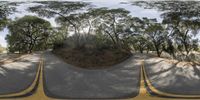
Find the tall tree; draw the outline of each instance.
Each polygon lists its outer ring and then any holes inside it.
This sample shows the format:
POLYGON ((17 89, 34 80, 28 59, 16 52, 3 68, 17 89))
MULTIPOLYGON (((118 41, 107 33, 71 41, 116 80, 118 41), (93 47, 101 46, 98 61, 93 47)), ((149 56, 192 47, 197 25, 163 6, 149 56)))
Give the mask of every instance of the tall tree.
POLYGON ((49 31, 51 28, 51 26, 49 22, 40 18, 39 18, 35 16, 24 16, 23 18, 17 19, 18 20, 12 22, 8 27, 10 32, 7 36, 6 39, 8 43, 8 48, 10 52, 14 52, 17 51, 21 53, 30 53, 34 50, 37 50, 44 49, 46 45, 45 45, 49 36, 49 31))
POLYGON ((79 38, 80 36, 78 28, 80 24, 79 17, 80 10, 84 10, 83 9, 88 7, 89 5, 89 3, 81 2, 62 1, 41 1, 36 3, 42 3, 42 5, 39 5, 34 7, 30 7, 29 10, 29 11, 34 12, 40 15, 40 16, 51 17, 58 17, 55 19, 59 19, 62 24, 63 25, 67 25, 66 29, 67 28, 71 28, 74 32, 75 35, 77 35, 76 38, 77 45, 79 45, 79 38))
POLYGON ((168 49, 171 48, 171 50, 167 50, 169 53, 170 51, 173 56, 175 52, 175 48, 176 49, 187 56, 192 50, 196 50, 196 47, 198 47, 198 41, 200 40, 193 38, 199 33, 200 27, 200 10, 199 12, 200 2, 198 1, 154 1, 149 2, 147 1, 137 1, 132 4, 137 5, 145 8, 152 9, 157 9, 164 12, 163 13, 161 16, 162 18, 163 16, 163 24, 166 24, 168 28, 168 36, 166 37, 168 42, 168 49))
POLYGON ((158 24, 156 20, 152 19, 154 21, 150 22, 149 19, 143 19, 146 20, 146 27, 145 32, 148 36, 151 42, 152 42, 155 49, 158 57, 160 57, 163 50, 163 43, 164 45, 166 35, 167 35, 163 26, 161 26, 163 25, 159 23, 158 24))
POLYGON ((125 23, 128 18, 129 11, 126 10, 121 8, 116 9, 100 8, 95 8, 97 9, 93 9, 88 12, 95 14, 95 19, 94 23, 96 24, 95 27, 96 27, 95 30, 100 32, 108 36, 112 41, 115 47, 121 48, 122 46, 122 36, 124 32, 125 34, 125 29, 127 28, 126 25, 127 27, 126 23, 125 23))

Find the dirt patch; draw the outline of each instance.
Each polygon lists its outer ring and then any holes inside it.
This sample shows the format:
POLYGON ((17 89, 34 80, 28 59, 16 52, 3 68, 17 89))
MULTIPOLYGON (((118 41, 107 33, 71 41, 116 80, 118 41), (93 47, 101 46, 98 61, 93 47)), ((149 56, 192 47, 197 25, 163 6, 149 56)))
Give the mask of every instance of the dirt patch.
POLYGON ((96 69, 109 67, 113 65, 117 64, 127 59, 132 55, 131 53, 124 50, 110 49, 101 50, 101 51, 82 49, 68 49, 64 48, 66 49, 57 49, 52 52, 61 58, 68 63, 82 68, 92 69, 96 69))

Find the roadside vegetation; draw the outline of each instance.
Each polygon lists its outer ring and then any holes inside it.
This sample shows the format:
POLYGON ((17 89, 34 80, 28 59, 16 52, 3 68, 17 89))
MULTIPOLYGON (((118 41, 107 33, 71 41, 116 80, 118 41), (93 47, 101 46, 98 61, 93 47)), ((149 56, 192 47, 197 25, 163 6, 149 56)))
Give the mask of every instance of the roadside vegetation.
POLYGON ((153 2, 139 1, 131 3, 135 5, 150 9, 157 9, 163 12, 162 16, 163 20, 162 22, 157 21, 157 19, 150 19, 146 17, 142 18, 135 17, 130 15, 130 12, 122 8, 112 9, 103 7, 101 8, 93 8, 90 3, 80 2, 72 2, 44 1, 40 1, 41 5, 35 6, 28 9, 31 12, 37 13, 39 17, 35 16, 26 16, 17 19, 6 24, 10 31, 6 38, 8 44, 8 49, 10 52, 29 53, 40 50, 53 49, 53 52, 67 62, 67 63, 86 68, 100 68, 116 64, 128 58, 132 55, 132 52, 149 53, 154 54, 159 57, 167 54, 171 58, 183 61, 198 61, 197 59, 193 59, 199 49, 199 38, 195 37, 199 34, 200 24, 199 13, 198 9, 200 6, 200 2, 196 1, 167 1, 161 2, 157 1, 153 2), (48 17, 46 18, 56 17, 56 21, 59 27, 52 27, 49 22, 40 17, 48 17))
POLYGON ((0 53, 2 53, 7 49, 5 48, 0 45, 0 53))

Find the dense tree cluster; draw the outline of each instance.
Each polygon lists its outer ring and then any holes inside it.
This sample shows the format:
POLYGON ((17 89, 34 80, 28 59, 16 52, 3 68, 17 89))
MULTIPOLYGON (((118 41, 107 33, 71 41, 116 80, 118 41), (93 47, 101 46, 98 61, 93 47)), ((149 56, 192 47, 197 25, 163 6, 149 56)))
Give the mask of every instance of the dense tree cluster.
POLYGON ((175 58, 179 55, 185 55, 186 59, 192 51, 198 50, 198 45, 199 39, 194 37, 199 34, 200 24, 200 13, 199 9, 200 3, 195 1, 164 1, 166 2, 152 1, 153 2, 141 1, 133 2, 133 5, 141 6, 145 8, 152 9, 157 9, 163 11, 162 17, 164 22, 159 22, 155 19, 142 18, 134 17, 129 14, 130 12, 122 8, 113 9, 105 8, 106 7, 98 8, 93 8, 90 3, 80 2, 70 2, 46 1, 36 2, 43 4, 37 6, 31 7, 27 10, 36 13, 40 16, 45 17, 56 17, 56 21, 60 26, 56 28, 50 28, 50 24, 42 19, 31 16, 27 16, 23 18, 17 20, 11 23, 9 27, 11 35, 10 33, 7 37, 11 52, 13 48, 25 48, 30 52, 37 47, 42 47, 40 45, 45 45, 39 43, 45 43, 53 45, 54 49, 69 46, 76 48, 102 49, 109 48, 123 50, 128 50, 129 52, 132 47, 136 51, 144 52, 155 51, 157 56, 161 56, 162 52, 168 53, 175 58), (35 37, 38 37, 35 41, 35 37), (47 40, 43 40, 47 38, 47 40))
POLYGON ((51 31, 51 26, 49 22, 43 19, 33 16, 24 16, 23 18, 17 19, 18 20, 12 22, 8 27, 10 32, 11 33, 7 35, 6 39, 9 45, 8 50, 9 48, 10 52, 14 52, 18 51, 20 53, 30 53, 34 50, 43 50, 47 46, 46 44, 49 37, 50 29, 51 31))
MULTIPOLYGON (((163 22, 161 24, 165 25, 166 27, 165 29, 167 33, 166 32, 165 40, 163 39, 165 43, 164 47, 163 45, 163 49, 166 53, 167 52, 175 57, 176 57, 176 54, 180 53, 184 55, 188 56, 190 52, 194 50, 198 50, 198 45, 199 39, 197 38, 195 38, 198 33, 199 35, 200 23, 200 12, 198 8, 200 7, 200 2, 196 1, 164 1, 166 2, 154 1, 150 2, 144 1, 139 1, 132 3, 135 5, 150 9, 157 9, 163 12, 161 16, 163 18, 163 22)), ((161 33, 164 34, 164 33, 165 32, 161 33)))

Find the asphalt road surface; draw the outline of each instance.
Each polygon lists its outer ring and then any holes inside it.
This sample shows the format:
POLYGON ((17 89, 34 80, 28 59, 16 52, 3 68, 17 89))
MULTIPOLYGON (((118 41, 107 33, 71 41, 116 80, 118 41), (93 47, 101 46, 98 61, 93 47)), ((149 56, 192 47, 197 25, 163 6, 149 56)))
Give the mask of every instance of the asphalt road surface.
POLYGON ((40 58, 40 54, 32 54, 25 57, 24 57, 20 60, 16 62, 13 62, 5 64, 0 65, 0 95, 7 94, 16 93, 21 91, 24 90, 30 86, 35 78, 36 72, 37 72, 38 64, 40 58))
MULTIPOLYGON (((136 99, 141 100, 166 100, 170 98, 163 98, 147 95, 147 90, 144 86, 144 82, 142 82, 140 75, 141 63, 144 57, 144 64, 145 72, 142 76, 147 74, 148 79, 155 88, 163 92, 175 94, 186 95, 200 95, 200 65, 192 65, 185 63, 176 61, 172 62, 167 59, 138 54, 133 54, 133 56, 127 60, 121 63, 111 67, 103 69, 93 70, 84 69, 74 66, 68 64, 50 52, 45 52, 43 57, 44 59, 44 64, 42 64, 43 73, 41 74, 40 71, 37 72, 39 65, 40 60, 41 54, 37 53, 24 57, 22 59, 15 62, 0 65, 0 96, 14 93, 18 93, 28 88, 32 83, 38 73, 44 77, 39 77, 39 87, 35 87, 38 89, 33 95, 34 99, 46 100, 52 97, 58 99, 56 98, 71 99, 109 99, 114 98, 118 99, 123 98, 132 98, 136 97, 136 99), (41 93, 44 98, 41 98, 41 93), (141 82, 143 84, 140 86, 141 82), (142 91, 138 91, 142 89, 142 91)), ((30 95, 30 100, 32 97, 30 95)))
POLYGON ((159 90, 164 92, 176 94, 191 95, 200 95, 200 66, 198 65, 192 65, 185 63, 176 61, 172 63, 171 61, 162 58, 154 57, 147 57, 146 55, 145 59, 145 63, 144 65, 149 79, 154 87, 159 90))
POLYGON ((44 69, 44 78, 45 86, 44 84, 46 96, 61 98, 115 98, 125 98, 137 96, 139 91, 140 75, 140 69, 141 63, 138 62, 139 58, 141 61, 141 57, 136 55, 132 57, 124 62, 112 67, 108 68, 109 69, 93 70, 89 70, 80 68, 67 64, 57 57, 55 56, 50 52, 46 52, 44 55, 45 60, 44 69))

